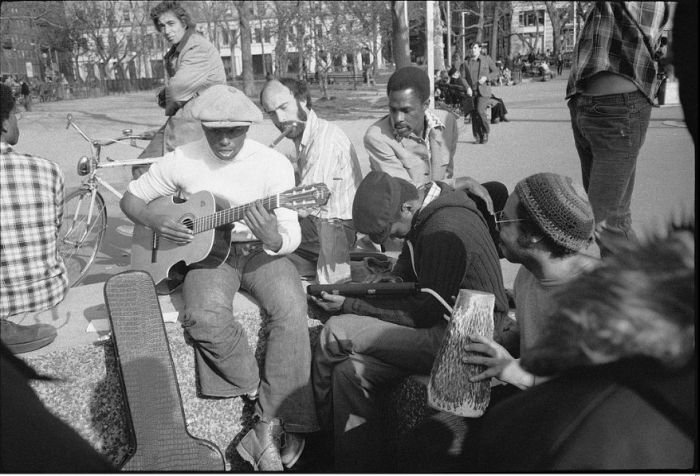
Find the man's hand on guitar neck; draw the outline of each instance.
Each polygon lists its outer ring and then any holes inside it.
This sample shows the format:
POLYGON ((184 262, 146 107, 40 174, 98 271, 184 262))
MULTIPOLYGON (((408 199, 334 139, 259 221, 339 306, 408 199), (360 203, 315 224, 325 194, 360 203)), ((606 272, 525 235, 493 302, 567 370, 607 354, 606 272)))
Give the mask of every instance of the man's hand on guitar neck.
POLYGON ((268 212, 264 207, 260 199, 246 209, 244 221, 254 235, 269 249, 274 252, 280 251, 283 243, 282 237, 278 230, 277 218, 274 212, 268 212))

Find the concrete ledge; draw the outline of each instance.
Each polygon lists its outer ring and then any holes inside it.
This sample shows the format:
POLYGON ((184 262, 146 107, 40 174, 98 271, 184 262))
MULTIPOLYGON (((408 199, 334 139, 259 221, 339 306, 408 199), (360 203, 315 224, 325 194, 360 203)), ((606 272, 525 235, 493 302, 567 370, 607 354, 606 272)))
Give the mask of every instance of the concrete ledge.
MULTIPOLYGON (((109 333, 108 313, 104 301, 104 283, 95 283, 71 288, 62 302, 54 308, 34 314, 28 314, 19 319, 11 318, 14 323, 22 324, 47 323, 57 328, 58 334, 53 343, 39 350, 21 355, 26 356, 44 355, 48 353, 93 344, 98 341, 109 333)), ((179 314, 184 308, 181 292, 177 291, 171 295, 159 296, 160 307, 166 322, 176 322, 179 314)), ((259 307, 256 301, 250 296, 242 291, 234 296, 233 307, 235 313, 241 312, 258 311, 259 307)))

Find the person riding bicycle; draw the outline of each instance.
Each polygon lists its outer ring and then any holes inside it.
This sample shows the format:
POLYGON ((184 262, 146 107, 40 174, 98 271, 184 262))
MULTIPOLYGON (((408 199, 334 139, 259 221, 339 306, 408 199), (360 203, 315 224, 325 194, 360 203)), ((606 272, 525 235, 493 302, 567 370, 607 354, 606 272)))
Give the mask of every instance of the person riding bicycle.
MULTIPOLYGON (((195 24, 189 13, 176 1, 167 0, 160 3, 151 9, 150 16, 157 30, 163 34, 171 46, 164 58, 167 75, 167 85, 159 91, 157 98, 159 106, 163 108, 168 119, 139 158, 159 157, 181 145, 202 138, 202 132, 198 121, 192 119, 191 100, 209 87, 216 84, 226 84, 226 77, 224 67, 218 51, 204 36, 195 31, 195 24)), ((135 166, 131 171, 135 179, 147 170, 149 166, 135 166)))
POLYGON ((13 354, 33 351, 50 344, 58 335, 55 327, 42 323, 22 325, 12 321, 21 322, 26 315, 53 308, 64 299, 68 291, 68 280, 66 268, 58 252, 57 237, 63 213, 64 178, 60 168, 56 163, 43 158, 15 152, 12 147, 19 141, 18 114, 13 92, 9 86, 0 83, 0 115, 2 119, 2 132, 0 136, 0 267, 2 279, 2 289, 0 293, 0 338, 13 354))

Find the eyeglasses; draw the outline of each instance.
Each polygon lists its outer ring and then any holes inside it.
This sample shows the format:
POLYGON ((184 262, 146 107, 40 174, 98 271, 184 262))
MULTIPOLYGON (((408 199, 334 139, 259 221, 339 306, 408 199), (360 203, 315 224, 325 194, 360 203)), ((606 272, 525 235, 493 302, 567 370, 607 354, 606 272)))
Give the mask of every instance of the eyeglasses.
POLYGON ((504 211, 502 210, 495 214, 495 222, 497 227, 500 228, 500 225, 504 223, 508 223, 526 221, 526 219, 511 219, 505 218, 504 211))

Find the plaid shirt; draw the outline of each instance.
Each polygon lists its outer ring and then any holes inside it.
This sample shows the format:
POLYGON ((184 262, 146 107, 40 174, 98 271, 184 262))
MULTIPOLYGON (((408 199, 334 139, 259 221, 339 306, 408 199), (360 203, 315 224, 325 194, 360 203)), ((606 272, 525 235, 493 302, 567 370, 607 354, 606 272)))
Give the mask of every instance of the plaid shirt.
POLYGON ((57 236, 63 213, 64 181, 62 173, 57 164, 45 159, 17 153, 6 143, 1 142, 0 150, 0 319, 20 313, 44 310, 53 307, 63 299, 69 289, 66 268, 57 250, 57 236))
POLYGON ((670 16, 669 8, 666 1, 640 2, 597 1, 590 10, 575 47, 573 61, 566 92, 566 99, 582 91, 583 83, 597 73, 605 71, 616 73, 630 79, 652 102, 656 91, 656 68, 653 56, 660 43, 661 34, 670 16))

